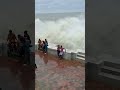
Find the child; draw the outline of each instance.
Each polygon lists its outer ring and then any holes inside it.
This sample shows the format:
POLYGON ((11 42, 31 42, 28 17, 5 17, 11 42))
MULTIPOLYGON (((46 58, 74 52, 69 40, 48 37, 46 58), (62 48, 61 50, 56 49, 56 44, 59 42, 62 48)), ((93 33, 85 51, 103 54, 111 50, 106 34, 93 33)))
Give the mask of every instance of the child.
POLYGON ((61 60, 63 58, 64 50, 63 52, 64 49, 61 45, 60 49, 60 53, 59 54, 61 60))

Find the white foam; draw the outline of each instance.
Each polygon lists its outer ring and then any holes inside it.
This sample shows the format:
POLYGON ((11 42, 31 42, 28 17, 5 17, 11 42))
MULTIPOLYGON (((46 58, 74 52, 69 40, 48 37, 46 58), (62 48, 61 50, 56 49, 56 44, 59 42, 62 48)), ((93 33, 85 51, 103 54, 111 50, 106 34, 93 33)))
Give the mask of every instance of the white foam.
POLYGON ((56 20, 43 21, 38 18, 35 21, 35 37, 36 35, 35 40, 37 44, 39 38, 42 39, 46 39, 44 38, 48 39, 48 42, 53 44, 54 45, 49 45, 50 48, 54 47, 59 44, 59 45, 63 45, 66 49, 74 51, 78 51, 79 50, 85 52, 85 18, 80 16, 81 17, 72 17, 60 18, 56 20))

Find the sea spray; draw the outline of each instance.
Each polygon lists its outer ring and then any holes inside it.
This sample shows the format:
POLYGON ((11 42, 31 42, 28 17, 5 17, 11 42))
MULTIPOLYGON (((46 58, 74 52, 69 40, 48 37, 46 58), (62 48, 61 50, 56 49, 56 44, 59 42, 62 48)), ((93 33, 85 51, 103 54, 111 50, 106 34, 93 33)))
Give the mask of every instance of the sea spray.
POLYGON ((46 38, 47 39, 49 43, 57 45, 59 44, 64 46, 66 49, 73 50, 75 51, 79 49, 80 50, 85 51, 85 20, 84 16, 81 16, 81 15, 77 17, 70 17, 60 18, 56 20, 46 20, 44 21, 38 18, 35 19, 35 42, 37 43, 39 38, 43 40, 46 38))

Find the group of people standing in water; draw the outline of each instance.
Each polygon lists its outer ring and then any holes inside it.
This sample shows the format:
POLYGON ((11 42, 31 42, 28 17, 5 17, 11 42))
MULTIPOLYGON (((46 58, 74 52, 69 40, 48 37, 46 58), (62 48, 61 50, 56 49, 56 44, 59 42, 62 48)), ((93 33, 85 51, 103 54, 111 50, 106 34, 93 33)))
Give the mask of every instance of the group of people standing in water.
POLYGON ((43 42, 40 38, 38 41, 38 50, 41 50, 46 54, 48 50, 48 42, 46 38, 43 42))

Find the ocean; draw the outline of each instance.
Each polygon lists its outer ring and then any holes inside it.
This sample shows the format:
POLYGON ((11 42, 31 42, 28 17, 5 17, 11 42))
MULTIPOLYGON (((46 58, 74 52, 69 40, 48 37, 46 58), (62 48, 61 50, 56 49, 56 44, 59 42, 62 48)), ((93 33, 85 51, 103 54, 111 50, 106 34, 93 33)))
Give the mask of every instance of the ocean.
POLYGON ((56 45, 61 45, 68 50, 74 51, 75 52, 80 51, 85 52, 85 13, 81 12, 74 12, 72 13, 50 13, 36 14, 35 17, 35 41, 37 44, 39 37, 42 40, 47 39, 49 43, 49 47, 56 47, 56 45))

